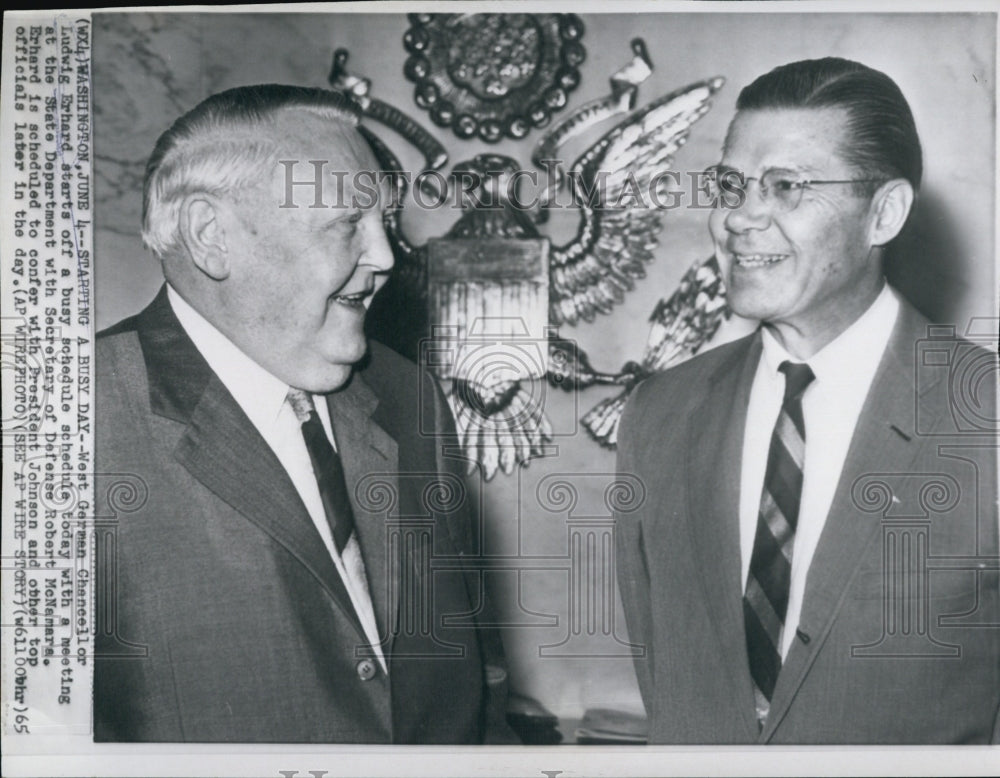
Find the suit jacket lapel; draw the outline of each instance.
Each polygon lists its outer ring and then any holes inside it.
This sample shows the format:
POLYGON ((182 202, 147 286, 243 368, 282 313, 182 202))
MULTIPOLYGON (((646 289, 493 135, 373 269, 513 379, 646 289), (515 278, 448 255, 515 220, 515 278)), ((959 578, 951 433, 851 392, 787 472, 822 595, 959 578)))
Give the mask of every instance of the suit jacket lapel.
POLYGON ((390 562, 389 522, 398 517, 399 487, 397 442, 371 418, 378 404, 377 396, 357 373, 346 388, 328 396, 328 405, 343 466, 348 492, 355 518, 355 525, 364 560, 372 603, 384 650, 391 646, 398 603, 390 595, 396 588, 398 573, 390 562))
MULTIPOLYGON (((914 429, 915 403, 921 401, 915 389, 915 343, 922 333, 922 317, 906 303, 902 301, 899 316, 859 417, 829 512, 808 573, 798 629, 810 637, 808 644, 797 639, 792 643, 777 682, 766 726, 761 734, 761 742, 769 740, 780 723, 828 635, 867 547, 879 535, 880 515, 860 511, 852 494, 856 480, 863 475, 884 472, 905 472, 919 452, 914 429)), ((930 389, 933 383, 921 381, 921 393, 930 389)))
POLYGON ((151 406, 155 413, 188 425, 175 448, 175 457, 196 479, 288 550, 320 583, 364 637, 345 587, 299 495, 279 460, 184 332, 171 309, 164 289, 140 317, 137 328, 147 366, 151 406))
POLYGON ((737 351, 712 377, 709 390, 700 405, 690 414, 688 433, 689 522, 696 553, 700 554, 705 601, 717 632, 717 641, 730 674, 737 705, 743 711, 748 737, 755 739, 758 733, 743 623, 739 511, 739 500, 742 451, 749 393, 761 354, 760 332, 746 339, 746 347, 737 351))

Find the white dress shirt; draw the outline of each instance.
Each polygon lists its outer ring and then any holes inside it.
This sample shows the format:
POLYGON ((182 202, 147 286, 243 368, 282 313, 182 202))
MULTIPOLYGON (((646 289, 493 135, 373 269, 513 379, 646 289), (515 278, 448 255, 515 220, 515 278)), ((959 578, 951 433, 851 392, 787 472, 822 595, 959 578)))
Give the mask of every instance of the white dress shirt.
MULTIPOLYGON (((798 627, 808 570, 826 520, 860 412, 898 315, 899 303, 894 291, 885 283, 880 294, 866 312, 836 338, 806 361, 816 376, 802 396, 805 439, 802 493, 793 549, 789 598, 779 653, 785 657, 798 627)), ((742 579, 745 589, 752 553, 771 437, 783 400, 785 376, 777 370, 782 361, 803 362, 788 354, 765 327, 762 332, 763 352, 751 388, 743 447, 739 508, 742 579)))
MULTIPOLYGON (((310 458, 297 417, 286 399, 290 387, 267 371, 243 352, 168 285, 167 290, 169 302, 183 329, 272 450, 291 479, 326 547, 344 583, 368 640, 383 670, 388 672, 380 645, 367 577, 356 533, 352 534, 341 555, 337 553, 310 458)), ((328 437, 337 449, 328 408, 323 396, 314 398, 315 408, 328 437)))

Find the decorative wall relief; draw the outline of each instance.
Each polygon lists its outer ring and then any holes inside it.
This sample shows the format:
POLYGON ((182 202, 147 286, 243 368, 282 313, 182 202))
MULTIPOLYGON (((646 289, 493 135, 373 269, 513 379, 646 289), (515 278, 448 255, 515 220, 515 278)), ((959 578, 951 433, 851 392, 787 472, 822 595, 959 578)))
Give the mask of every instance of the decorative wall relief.
POLYGON ((404 46, 410 55, 404 66, 404 76, 415 84, 414 100, 421 109, 428 111, 434 124, 451 128, 460 139, 477 138, 492 144, 504 137, 522 139, 532 129, 546 126, 555 112, 563 109, 580 79, 578 67, 585 59, 585 50, 580 41, 584 33, 583 23, 575 14, 494 14, 409 14, 411 26, 404 36, 404 46))
POLYGON ((347 70, 349 52, 341 47, 335 51, 328 79, 331 86, 347 95, 366 118, 375 120, 401 135, 423 154, 426 170, 436 170, 441 168, 448 162, 448 154, 442 145, 420 125, 403 112, 391 105, 369 95, 371 84, 370 80, 358 77, 347 70))
MULTIPOLYGON (((713 257, 690 268, 673 294, 656 306, 644 355, 611 374, 594 369, 587 354, 559 335, 559 328, 611 311, 644 275, 659 239, 664 207, 640 195, 658 190, 693 126, 710 109, 712 97, 724 82, 718 77, 690 84, 634 110, 639 86, 653 70, 644 43, 634 39, 631 60, 611 78, 611 94, 581 106, 537 141, 531 161, 548 176, 542 195, 525 208, 520 185, 526 171, 511 157, 484 153, 453 167, 449 184, 463 193, 464 212, 446 235, 415 246, 403 232, 398 208, 386 210, 385 225, 398 261, 391 280, 375 299, 369 319, 378 336, 436 373, 449 387, 448 396, 470 470, 478 463, 487 479, 545 453, 547 444, 560 435, 544 412, 545 385, 573 392, 595 384, 622 386, 621 394, 599 404, 580 420, 599 445, 614 448, 618 419, 629 392, 640 379, 694 354, 715 332, 728 310, 718 267, 713 257), (569 191, 581 217, 575 236, 557 245, 541 231, 559 193, 569 191), (596 140, 568 167, 558 160, 566 144, 621 113, 628 115, 596 140)), ((434 102, 451 83, 446 102, 453 107, 457 95, 480 90, 463 114, 478 122, 472 131, 488 142, 523 129, 504 111, 525 99, 512 97, 532 83, 529 72, 509 63, 544 61, 542 43, 568 27, 563 17, 514 15, 410 15, 414 25, 406 35, 407 50, 423 52, 432 68, 407 66, 436 88, 434 102), (497 59, 481 62, 462 48, 471 29, 486 29, 497 59), (459 63, 477 63, 470 71, 459 63)), ((346 52, 338 52, 330 83, 347 91, 365 114, 391 126, 422 150, 430 168, 436 161, 418 124, 383 108, 368 95, 368 83, 346 72, 346 52)), ((362 126, 384 170, 403 173, 398 159, 379 137, 362 126)), ((439 113, 436 122, 451 127, 458 114, 439 113)), ((408 177, 400 176, 401 196, 408 177)))

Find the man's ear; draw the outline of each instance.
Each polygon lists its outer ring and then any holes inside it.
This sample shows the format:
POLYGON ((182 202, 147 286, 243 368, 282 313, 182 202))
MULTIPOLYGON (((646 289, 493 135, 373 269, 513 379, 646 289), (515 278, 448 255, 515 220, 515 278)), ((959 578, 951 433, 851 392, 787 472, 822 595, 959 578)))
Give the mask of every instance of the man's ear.
POLYGON ((217 198, 201 193, 187 195, 181 203, 179 217, 180 236, 193 262, 200 270, 211 278, 218 281, 226 279, 230 272, 230 259, 221 210, 222 205, 217 198))
POLYGON ((897 236, 904 226, 913 204, 915 195, 912 185, 905 179, 894 179, 879 187, 872 201, 872 218, 870 230, 870 244, 877 247, 884 246, 897 236))

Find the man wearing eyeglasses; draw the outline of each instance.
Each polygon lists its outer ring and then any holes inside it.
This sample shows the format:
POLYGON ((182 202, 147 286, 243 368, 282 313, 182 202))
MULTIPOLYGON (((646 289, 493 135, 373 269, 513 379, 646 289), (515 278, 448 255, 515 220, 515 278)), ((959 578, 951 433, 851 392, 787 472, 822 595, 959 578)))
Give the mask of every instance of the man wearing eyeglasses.
POLYGON ((646 649, 635 665, 654 743, 986 743, 1000 738, 1000 608, 996 492, 995 355, 937 331, 884 280, 883 251, 906 224, 922 176, 921 149, 910 107, 892 79, 859 63, 833 58, 788 64, 761 77, 741 91, 719 163, 708 176, 717 201, 708 223, 734 312, 763 323, 753 335, 708 352, 641 384, 626 407, 619 431, 619 471, 639 476, 647 491, 641 509, 618 517, 619 580, 631 639, 646 649), (962 393, 955 371, 958 364, 975 365, 975 392, 962 393), (955 409, 976 407, 972 423, 955 409))

